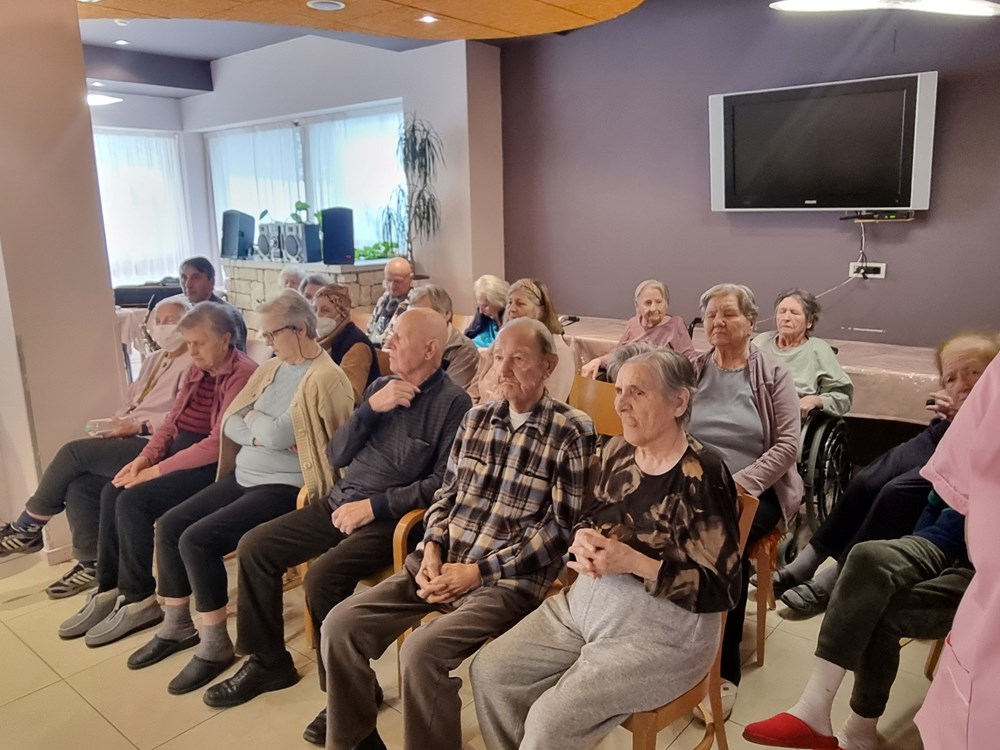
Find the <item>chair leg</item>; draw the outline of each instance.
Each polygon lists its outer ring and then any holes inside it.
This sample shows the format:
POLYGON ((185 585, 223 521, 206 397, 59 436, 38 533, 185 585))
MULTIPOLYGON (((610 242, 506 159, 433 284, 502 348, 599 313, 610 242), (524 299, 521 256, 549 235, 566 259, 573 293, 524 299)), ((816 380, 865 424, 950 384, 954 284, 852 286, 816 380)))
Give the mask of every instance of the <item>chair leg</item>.
POLYGON ((652 721, 640 715, 634 715, 634 724, 631 730, 632 736, 632 750, 655 750, 657 732, 652 721))
POLYGON ((725 731, 725 721, 723 717, 723 712, 721 700, 721 682, 714 680, 710 683, 709 695, 712 717, 712 721, 715 738, 720 750, 728 750, 728 743, 725 731))
POLYGON ((929 652, 925 665, 925 675, 927 679, 933 681, 939 660, 941 656, 945 642, 945 639, 938 639, 933 644, 929 652))
POLYGON ((758 667, 763 666, 765 653, 766 625, 766 619, 769 600, 773 598, 772 574, 769 556, 763 549, 757 552, 756 562, 758 586, 756 591, 757 619, 757 633, 756 662, 758 667))
POLYGON ((304 607, 304 634, 308 647, 314 650, 317 646, 317 642, 315 630, 312 618, 307 603, 304 607))

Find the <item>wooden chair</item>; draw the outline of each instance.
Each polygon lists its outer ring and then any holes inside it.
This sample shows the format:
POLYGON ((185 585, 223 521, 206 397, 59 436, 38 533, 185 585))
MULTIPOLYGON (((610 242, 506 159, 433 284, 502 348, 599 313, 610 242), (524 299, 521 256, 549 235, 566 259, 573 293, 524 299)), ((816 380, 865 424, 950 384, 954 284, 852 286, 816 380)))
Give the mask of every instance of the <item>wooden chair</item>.
POLYGON ((777 567, 777 550, 784 533, 784 524, 780 522, 773 530, 754 544, 749 555, 753 563, 757 576, 757 585, 755 593, 757 629, 756 660, 757 666, 763 666, 765 654, 766 624, 767 610, 775 610, 776 604, 773 589, 773 574, 777 567))
POLYGON ((375 349, 381 376, 386 376, 392 374, 389 358, 389 352, 381 349, 375 349))
MULTIPOLYGON (((724 721, 714 719, 722 716, 721 695, 721 642, 724 631, 727 613, 723 613, 720 625, 720 643, 713 666, 702 680, 687 692, 670 703, 655 710, 633 714, 621 725, 633 734, 633 750, 654 750, 657 734, 671 723, 688 715, 695 707, 702 705, 702 711, 705 716, 705 733, 695 750, 709 750, 717 740, 720 750, 728 750, 728 742, 725 732, 724 721), (710 705, 709 710, 703 705, 706 697, 710 705)), ((739 556, 743 553, 758 504, 757 498, 741 492, 738 497, 739 507, 739 527, 740 531, 739 556)))
POLYGON ((366 331, 372 316, 372 312, 365 312, 354 310, 350 313, 352 321, 363 331, 366 331))
POLYGON ((940 658, 942 654, 945 643, 945 639, 938 639, 932 645, 925 663, 925 675, 927 679, 933 681, 940 658))
POLYGON ((588 414, 593 421, 596 432, 601 435, 612 436, 621 435, 623 431, 621 420, 614 408, 615 394, 615 389, 613 384, 582 377, 578 372, 574 379, 568 399, 570 405, 588 414))

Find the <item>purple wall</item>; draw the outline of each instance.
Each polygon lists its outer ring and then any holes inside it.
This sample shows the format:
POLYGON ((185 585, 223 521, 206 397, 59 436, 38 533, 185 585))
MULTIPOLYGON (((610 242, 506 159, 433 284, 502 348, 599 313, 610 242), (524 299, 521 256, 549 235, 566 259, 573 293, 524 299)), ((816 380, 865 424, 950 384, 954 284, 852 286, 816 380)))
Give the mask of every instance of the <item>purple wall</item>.
POLYGON ((859 248, 859 228, 836 213, 722 214, 709 211, 707 98, 710 94, 938 69, 940 77, 931 207, 910 224, 869 226, 868 259, 889 263, 885 281, 855 281, 825 297, 821 336, 931 346, 959 328, 1000 325, 1000 277, 997 247, 1000 236, 1000 19, 966 19, 902 12, 790 15, 769 10, 766 0, 651 0, 626 17, 566 35, 508 44, 502 53, 506 268, 509 279, 532 275, 550 283, 559 312, 617 317, 630 315, 633 286, 642 278, 659 277, 670 285, 673 311, 687 318, 694 315, 700 293, 713 283, 737 280, 756 291, 765 318, 777 291, 796 284, 820 293, 844 280, 859 248), (884 329, 884 333, 858 332, 855 328, 884 329))

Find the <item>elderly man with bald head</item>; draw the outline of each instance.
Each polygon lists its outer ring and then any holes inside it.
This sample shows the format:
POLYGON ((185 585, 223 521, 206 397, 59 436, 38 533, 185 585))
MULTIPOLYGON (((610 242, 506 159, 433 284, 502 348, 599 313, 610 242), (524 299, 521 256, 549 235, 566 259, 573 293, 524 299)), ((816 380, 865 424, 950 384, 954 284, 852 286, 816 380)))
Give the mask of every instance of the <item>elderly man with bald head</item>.
POLYGON ((380 378, 368 386, 354 415, 334 433, 327 454, 330 465, 344 473, 326 498, 255 528, 244 536, 238 546, 238 587, 237 652, 250 656, 234 676, 208 689, 203 700, 212 707, 239 705, 262 693, 289 687, 300 679, 284 643, 282 608, 282 576, 290 567, 315 559, 304 582, 309 611, 318 626, 329 611, 354 591, 358 581, 393 564, 392 539, 398 519, 410 510, 425 507, 443 482, 449 451, 462 417, 472 404, 468 395, 445 375, 441 366, 443 346, 449 334, 444 319, 432 309, 417 309, 404 312, 387 344, 393 375, 380 378))
POLYGON ((397 257, 388 261, 384 270, 384 292, 376 302, 366 333, 375 346, 381 347, 390 334, 390 324, 403 312, 407 309, 407 298, 412 288, 414 277, 413 267, 405 258, 397 257))
POLYGON ((376 730, 378 686, 370 665, 405 629, 416 628, 400 650, 403 745, 407 750, 456 750, 461 747, 461 681, 450 673, 489 639, 504 632, 540 603, 560 571, 572 532, 583 508, 595 438, 592 421, 583 413, 546 395, 546 383, 558 360, 552 333, 538 320, 519 318, 504 325, 491 349, 502 398, 473 408, 463 418, 449 459, 444 482, 427 513, 423 545, 406 559, 405 570, 337 605, 323 622, 321 650, 327 671, 328 709, 312 723, 327 725, 326 748, 385 748, 376 730), (433 611, 442 615, 421 626, 422 617, 433 611))

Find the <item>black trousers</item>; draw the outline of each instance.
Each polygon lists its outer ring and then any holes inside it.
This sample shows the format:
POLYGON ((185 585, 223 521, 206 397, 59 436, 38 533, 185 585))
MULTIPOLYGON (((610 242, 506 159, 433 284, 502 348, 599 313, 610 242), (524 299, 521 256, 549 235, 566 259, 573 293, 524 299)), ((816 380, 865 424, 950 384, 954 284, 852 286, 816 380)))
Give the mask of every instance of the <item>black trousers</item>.
POLYGON ((118 588, 128 603, 140 601, 155 593, 156 582, 152 574, 154 539, 154 525, 159 517, 211 483, 215 480, 216 463, 193 469, 176 471, 127 489, 116 488, 110 482, 105 485, 101 495, 97 574, 100 592, 118 588))
POLYGON ((738 685, 741 678, 740 645, 742 641, 748 594, 751 564, 747 554, 754 544, 773 530, 781 520, 783 515, 779 500, 773 488, 768 488, 759 498, 760 503, 753 519, 742 563, 742 575, 740 597, 736 605, 728 614, 723 635, 720 670, 722 679, 730 681, 738 685))
POLYGON ((294 510, 299 488, 283 484, 271 484, 243 488, 232 473, 204 488, 161 516, 156 523, 155 539, 159 595, 179 599, 194 594, 197 611, 210 612, 226 606, 228 599, 228 581, 223 557, 236 549, 241 536, 257 526, 294 510))
POLYGON ((135 458, 148 443, 144 438, 131 437, 127 438, 83 438, 66 443, 58 452, 41 476, 37 489, 26 504, 27 511, 40 516, 54 516, 65 510, 71 527, 74 558, 84 562, 94 562, 97 557, 101 489, 120 469, 135 458))
MULTIPOLYGON (((256 655, 265 666, 277 667, 292 660, 284 645, 284 625, 282 611, 282 576, 288 568, 315 558, 304 581, 306 599, 317 633, 327 613, 337 604, 352 594, 359 580, 375 573, 392 564, 392 538, 396 524, 395 520, 376 520, 346 536, 333 526, 329 504, 322 500, 257 527, 243 536, 238 545, 238 588, 237 649, 239 653, 256 655)), ((326 671, 320 668, 321 682, 326 671)))
POLYGON ((930 458, 948 426, 948 422, 940 421, 931 425, 917 436, 880 456, 854 477, 826 520, 817 530, 809 542, 820 554, 837 559, 842 563, 853 546, 861 541, 899 538, 912 532, 926 504, 931 484, 918 475, 920 470, 930 458))

